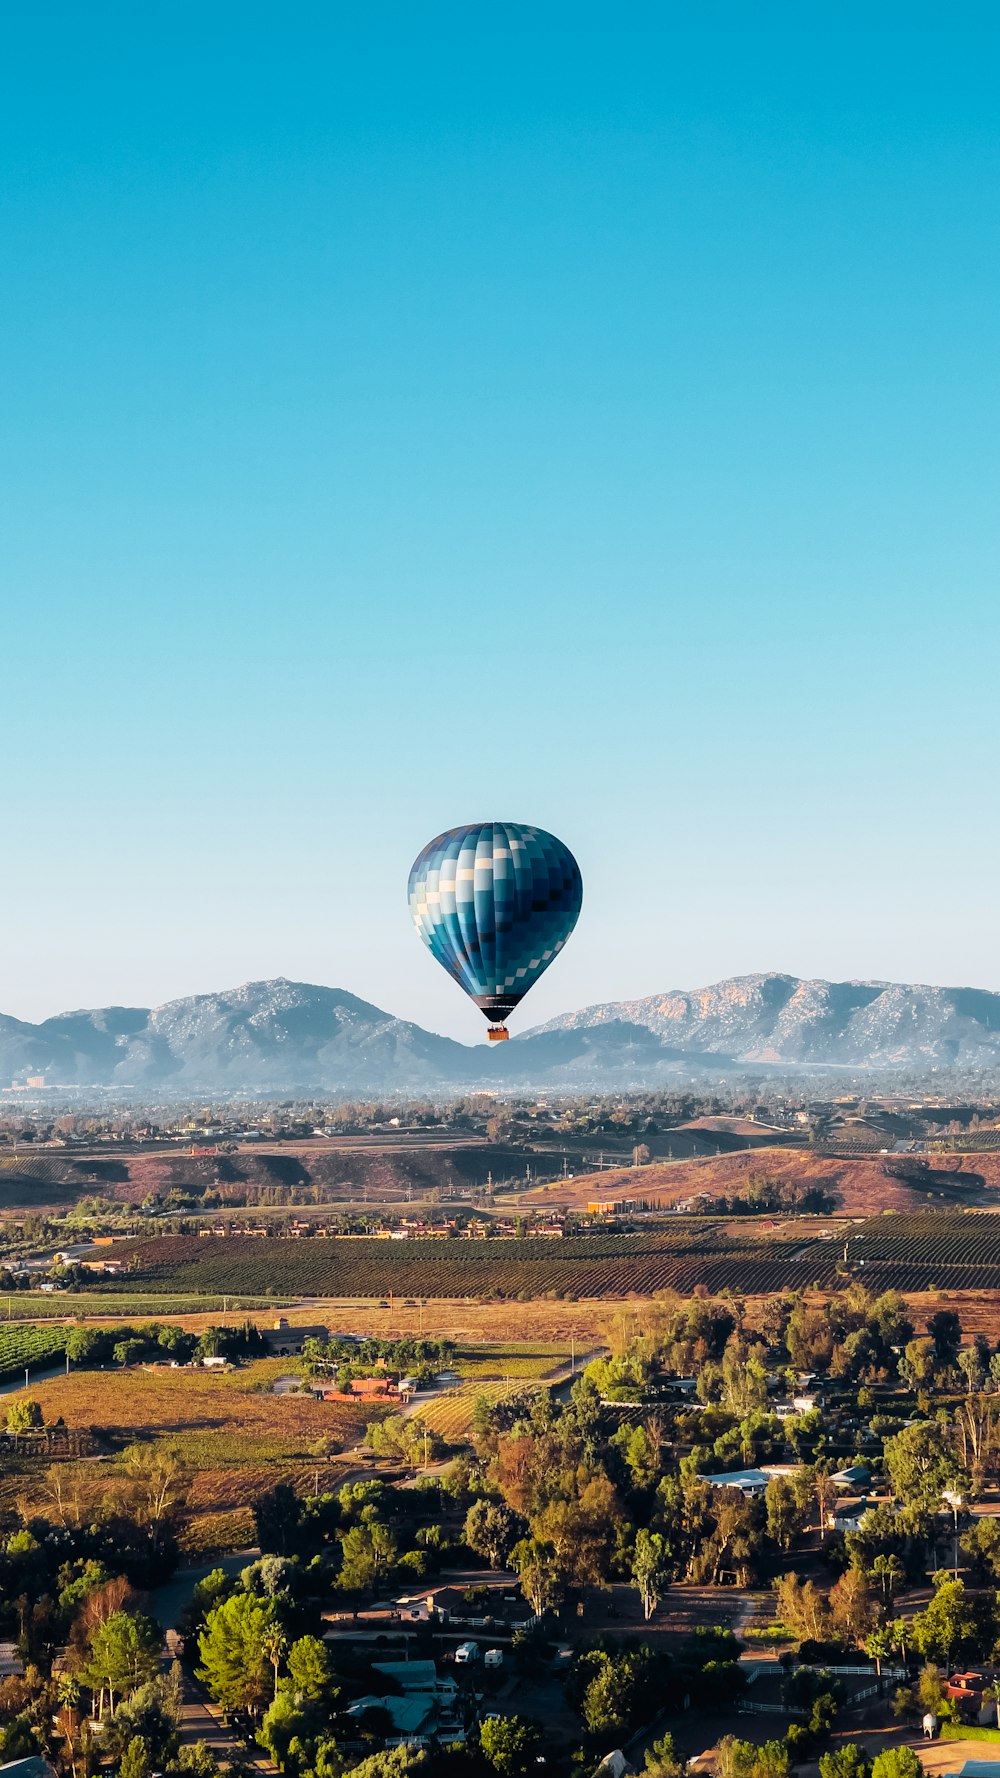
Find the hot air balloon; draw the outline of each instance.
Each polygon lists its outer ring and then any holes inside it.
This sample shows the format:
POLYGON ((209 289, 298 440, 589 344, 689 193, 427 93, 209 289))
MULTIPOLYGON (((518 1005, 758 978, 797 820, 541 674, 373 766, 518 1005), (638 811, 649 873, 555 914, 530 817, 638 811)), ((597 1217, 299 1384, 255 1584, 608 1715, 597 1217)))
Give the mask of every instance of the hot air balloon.
POLYGON ((503 1022, 562 949, 576 923, 582 906, 582 877, 575 858, 560 840, 536 827, 509 822, 485 822, 455 828, 436 837, 418 855, 409 873, 409 905, 418 933, 430 951, 490 1021, 489 1040, 504 1040, 509 1034, 503 1022))

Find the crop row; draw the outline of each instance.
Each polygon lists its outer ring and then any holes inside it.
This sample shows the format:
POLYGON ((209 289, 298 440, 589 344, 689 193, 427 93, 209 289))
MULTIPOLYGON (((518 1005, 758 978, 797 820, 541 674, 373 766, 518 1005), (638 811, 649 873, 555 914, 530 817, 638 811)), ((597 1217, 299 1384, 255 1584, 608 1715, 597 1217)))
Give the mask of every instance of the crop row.
POLYGON ((22 1324, 0 1325, 0 1378, 12 1377, 25 1370, 56 1362, 63 1355, 65 1348, 65 1330, 54 1327, 40 1327, 22 1324))
POLYGON ((288 1305, 288 1299, 275 1294, 207 1296, 199 1291, 171 1295, 158 1287, 138 1293, 124 1282, 112 1295, 108 1290, 46 1294, 21 1291, 0 1298, 0 1313, 5 1323, 53 1320, 94 1316, 122 1318, 161 1318, 190 1314, 208 1314, 258 1309, 273 1309, 288 1305))
POLYGON ((576 1241, 386 1242, 375 1240, 212 1239, 165 1238, 139 1245, 133 1250, 132 1288, 247 1292, 269 1288, 302 1295, 357 1297, 559 1297, 616 1298, 631 1294, 650 1295, 666 1290, 691 1291, 697 1284, 750 1291, 798 1289, 832 1273, 832 1256, 828 1246, 804 1263, 785 1258, 773 1246, 721 1252, 678 1252, 652 1235, 609 1241, 585 1238, 576 1241))
POLYGON ((939 1262, 1000 1265, 1000 1218, 990 1213, 953 1214, 939 1212, 874 1218, 851 1234, 849 1251, 852 1261, 939 1262))

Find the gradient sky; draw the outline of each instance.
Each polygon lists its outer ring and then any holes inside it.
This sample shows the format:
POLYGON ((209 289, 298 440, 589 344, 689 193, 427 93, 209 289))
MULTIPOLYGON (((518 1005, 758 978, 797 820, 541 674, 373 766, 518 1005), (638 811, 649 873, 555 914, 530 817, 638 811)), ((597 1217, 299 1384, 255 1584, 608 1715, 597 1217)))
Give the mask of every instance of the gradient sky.
POLYGON ((430 1027, 479 1041, 483 1022, 416 940, 404 904, 410 859, 441 828, 490 816, 539 822, 572 845, 586 878, 582 923, 518 1024, 582 1004, 761 970, 999 985, 997 800, 1000 15, 988 4, 568 4, 102 4, 7 8, 0 56, 0 564, 4 610, 1 1009, 28 1018, 111 1001, 142 1004, 276 974, 343 986, 430 1027))

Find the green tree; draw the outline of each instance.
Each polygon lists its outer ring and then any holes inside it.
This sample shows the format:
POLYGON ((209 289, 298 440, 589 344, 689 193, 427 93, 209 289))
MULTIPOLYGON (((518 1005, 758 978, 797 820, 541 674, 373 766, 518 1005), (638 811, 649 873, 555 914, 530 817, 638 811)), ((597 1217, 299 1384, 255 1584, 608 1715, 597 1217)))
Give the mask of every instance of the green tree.
MULTIPOLYGON (((870 1631, 863 1643, 864 1651, 869 1659, 875 1660, 877 1676, 881 1677, 882 1661, 890 1659, 894 1646, 892 1631, 887 1625, 870 1631)), ((849 1778, 848 1774, 843 1778, 849 1778)))
POLYGON ((396 1542, 388 1526, 375 1521, 351 1526, 344 1534, 341 1544, 342 1564, 337 1584, 346 1589, 362 1590, 374 1585, 395 1563, 397 1551, 396 1542))
POLYGON ((160 1663, 161 1637, 157 1627, 149 1617, 118 1610, 99 1622, 92 1636, 89 1655, 84 1671, 85 1680, 97 1697, 99 1716, 103 1716, 104 1697, 106 1693, 109 1711, 113 1714, 116 1698, 126 1698, 157 1675, 160 1663))
POLYGON ((962 1468, 941 1424, 936 1422, 916 1422, 885 1442, 885 1459, 894 1495, 905 1504, 930 1512, 939 1510, 945 1490, 966 1496, 971 1485, 969 1476, 962 1468))
POLYGON ((123 1751, 119 1764, 119 1778, 150 1778, 151 1768, 150 1757, 146 1743, 142 1735, 131 1739, 123 1751))
POLYGON ((647 1621, 651 1618, 669 1581, 670 1569, 669 1553, 665 1538, 660 1534, 640 1528, 636 1534, 631 1566, 631 1574, 643 1604, 644 1616, 647 1621))
POLYGON ((350 1778, 413 1778, 413 1775, 429 1773, 430 1761, 426 1751, 409 1746, 400 1746, 371 1755, 350 1769, 350 1778))
POLYGON ((202 1739, 192 1745, 183 1747, 177 1756, 176 1765, 181 1778, 219 1778, 220 1770, 218 1762, 212 1752, 202 1739))
POLYGON ((875 1757, 872 1767, 871 1778, 923 1778, 923 1769, 919 1759, 912 1749, 906 1746, 896 1746, 885 1749, 875 1757))
POLYGON ((480 1748, 488 1764, 504 1778, 521 1778, 533 1765, 541 1737, 536 1725, 518 1716, 496 1716, 488 1718, 481 1723, 479 1732, 480 1748))
POLYGON ((974 1601, 967 1595, 964 1582, 946 1579, 938 1587, 924 1611, 915 1616, 912 1627, 913 1647, 932 1660, 939 1660, 949 1665, 967 1658, 975 1658, 981 1651, 984 1638, 983 1627, 978 1619, 974 1601))
POLYGON ((310 1723, 308 1707, 299 1702, 291 1692, 282 1691, 270 1702, 257 1733, 257 1739, 278 1766, 283 1769, 289 1764, 294 1742, 302 1743, 308 1734, 310 1723))
POLYGON ((540 1614, 554 1604, 559 1596, 559 1585, 553 1562, 553 1551, 551 1545, 536 1538, 526 1538, 517 1543, 511 1554, 511 1561, 518 1575, 522 1591, 535 1613, 540 1614))
POLYGON ((9 1403, 6 1416, 7 1431, 13 1434, 25 1433, 42 1428, 44 1421, 41 1406, 35 1398, 16 1396, 9 1403))
POLYGON ((178 1727, 181 1709, 181 1699, 172 1679, 158 1676, 144 1682, 118 1707, 102 1733, 102 1752, 113 1761, 120 1760, 127 1749, 137 1741, 142 1743, 149 1771, 162 1771, 174 1761, 178 1747, 178 1727))
POLYGON ((498 1568, 506 1565, 512 1549, 524 1530, 524 1520, 504 1503, 480 1498, 469 1507, 464 1523, 464 1538, 470 1549, 490 1562, 491 1566, 498 1568))
POLYGON ((644 1764, 644 1778, 682 1778, 686 1771, 688 1762, 679 1755, 676 1749, 672 1734, 666 1732, 647 1749, 644 1764))
POLYGON ((243 1593, 236 1593, 222 1601, 209 1612, 204 1629, 198 1639, 200 1662, 198 1676, 219 1704, 226 1710, 245 1709, 255 1716, 259 1714, 270 1690, 266 1649, 268 1633, 276 1624, 275 1608, 271 1603, 243 1593))
POLYGON ((802 1526, 804 1514, 796 1501, 795 1493, 788 1479, 780 1475, 771 1475, 764 1494, 767 1519, 767 1532, 781 1550, 787 1551, 802 1526))
POLYGON ((287 1660, 288 1686, 296 1697, 309 1702, 330 1701, 335 1694, 334 1675, 328 1647, 323 1641, 313 1635, 306 1635, 294 1641, 289 1649, 287 1660))
POLYGON ((958 1357, 961 1339, 961 1321, 956 1311, 941 1310, 928 1320, 928 1333, 933 1343, 938 1365, 942 1368, 954 1367, 958 1357))
POLYGON ((67 1328, 65 1339, 65 1352, 71 1363, 79 1365, 94 1364, 105 1350, 107 1341, 105 1334, 102 1330, 85 1326, 67 1328))
POLYGON ((821 1755, 819 1761, 819 1770, 820 1778, 870 1778, 871 1762, 868 1757, 856 1743, 851 1742, 821 1755))
POLYGON ((624 1445, 624 1455, 634 1486, 641 1489, 650 1487, 655 1483, 658 1473, 658 1465, 656 1453, 645 1426, 639 1425, 631 1430, 624 1445))
POLYGON ((787 1778, 790 1768, 790 1753, 786 1742, 770 1741, 761 1746, 730 1736, 723 1736, 718 1745, 716 1766, 718 1778, 787 1778))

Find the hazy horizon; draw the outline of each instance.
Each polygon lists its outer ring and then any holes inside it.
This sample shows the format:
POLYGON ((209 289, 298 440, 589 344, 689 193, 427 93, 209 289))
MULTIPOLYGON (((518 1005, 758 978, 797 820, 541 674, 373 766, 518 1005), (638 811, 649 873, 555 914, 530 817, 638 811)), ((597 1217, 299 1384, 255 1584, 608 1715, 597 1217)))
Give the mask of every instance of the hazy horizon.
POLYGON ((34 1022, 72 1006, 146 1005, 274 975, 341 986, 429 1029, 479 1042, 482 1020, 420 945, 406 910, 407 870, 430 836, 467 820, 537 822, 568 843, 584 872, 584 911, 571 941, 517 1016, 518 1030, 584 1005, 782 968, 805 978, 1000 984, 996 905, 998 453, 995 79, 1000 17, 976 7, 946 21, 931 7, 716 9, 514 5, 499 20, 449 3, 421 16, 391 0, 376 16, 306 3, 287 16, 259 6, 175 7, 168 16, 57 4, 8 18, 0 126, 4 160, 0 463, 8 491, 0 561, 6 591, 5 840, 0 1009, 34 1022))
MULTIPOLYGON (((77 1005, 62 1005, 23 1023, 41 1024, 51 1018, 107 1010, 112 1008, 153 1011, 177 1001, 231 994, 247 987, 283 981, 292 985, 348 993, 392 1017, 411 1020, 434 1034, 448 1036, 467 1045, 486 1044, 486 1023, 471 1005, 467 1031, 456 1032, 434 1026, 424 1019, 416 1018, 341 982, 332 980, 324 982, 284 974, 267 977, 251 977, 239 982, 219 983, 155 1002, 106 1000, 77 1005)), ((523 1003, 508 1020, 512 1037, 524 1035, 539 1026, 589 1007, 662 998, 677 994, 699 994, 727 982, 767 977, 816 982, 822 985, 854 985, 907 988, 936 991, 1000 992, 972 982, 954 983, 916 981, 904 982, 882 977, 800 977, 786 970, 774 969, 740 973, 730 977, 718 977, 708 981, 649 989, 638 995, 611 995, 602 1000, 562 1006, 540 1018, 532 1018, 523 1003)), ((4 1006, 0 1005, 0 1016, 22 1017, 4 1006)))

